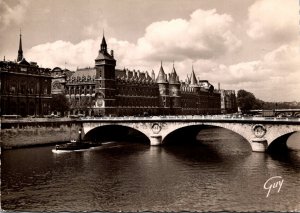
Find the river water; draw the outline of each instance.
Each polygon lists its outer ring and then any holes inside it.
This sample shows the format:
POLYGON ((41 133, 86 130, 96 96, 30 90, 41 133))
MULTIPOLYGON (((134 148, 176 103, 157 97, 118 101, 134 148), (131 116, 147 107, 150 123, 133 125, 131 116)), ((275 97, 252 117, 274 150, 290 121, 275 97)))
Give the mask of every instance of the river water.
POLYGON ((55 154, 51 152, 52 146, 7 150, 2 152, 1 202, 3 210, 26 211, 146 211, 224 211, 300 211, 300 153, 296 151, 278 154, 253 153, 249 145, 243 138, 224 129, 216 128, 202 129, 197 137, 197 143, 186 145, 180 144, 161 147, 151 147, 147 144, 127 142, 117 142, 105 143, 101 148, 89 151, 55 154), (274 176, 282 176, 268 181, 283 181, 280 190, 273 188, 267 198, 268 189, 264 189, 265 181, 274 176))

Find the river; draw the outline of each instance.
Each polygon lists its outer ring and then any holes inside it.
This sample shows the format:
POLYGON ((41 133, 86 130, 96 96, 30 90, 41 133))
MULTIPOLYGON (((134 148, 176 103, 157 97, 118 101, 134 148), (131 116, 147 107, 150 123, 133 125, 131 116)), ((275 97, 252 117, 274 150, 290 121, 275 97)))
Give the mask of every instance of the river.
MULTIPOLYGON (((51 152, 52 146, 36 147, 11 150, 2 151, 1 203, 4 210, 27 211, 178 211, 300 211, 300 152, 294 151, 277 154, 257 153, 252 152, 248 143, 241 137, 227 130, 218 128, 208 128, 200 131, 197 142, 189 145, 184 143, 159 147, 151 147, 147 144, 127 142, 114 142, 106 143, 98 149, 89 151, 55 154, 51 152), (268 189, 263 188, 268 179, 275 176, 281 176, 278 180, 283 181, 280 190, 272 188, 267 198, 268 189)), ((266 184, 271 183, 272 179, 266 184)))

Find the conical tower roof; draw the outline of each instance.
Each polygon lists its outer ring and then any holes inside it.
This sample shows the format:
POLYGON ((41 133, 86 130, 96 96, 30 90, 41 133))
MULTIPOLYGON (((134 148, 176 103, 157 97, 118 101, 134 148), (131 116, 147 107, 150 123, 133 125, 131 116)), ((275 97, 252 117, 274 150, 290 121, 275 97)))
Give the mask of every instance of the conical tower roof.
POLYGON ((176 72, 174 65, 174 62, 173 64, 173 68, 171 73, 170 76, 169 80, 170 84, 178 84, 179 83, 179 79, 176 72))
POLYGON ((192 67, 191 80, 191 84, 190 82, 191 86, 199 86, 197 80, 196 76, 195 75, 193 65, 192 67))
POLYGON ((161 65, 156 81, 158 83, 168 83, 166 77, 162 64, 162 63, 161 61, 161 65))

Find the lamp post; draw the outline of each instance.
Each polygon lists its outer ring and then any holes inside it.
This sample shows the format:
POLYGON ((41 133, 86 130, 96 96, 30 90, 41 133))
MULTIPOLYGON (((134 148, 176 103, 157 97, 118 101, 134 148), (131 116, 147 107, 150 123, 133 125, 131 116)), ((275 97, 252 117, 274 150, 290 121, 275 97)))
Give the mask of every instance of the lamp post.
POLYGON ((81 127, 78 132, 79 134, 79 142, 81 142, 81 127))

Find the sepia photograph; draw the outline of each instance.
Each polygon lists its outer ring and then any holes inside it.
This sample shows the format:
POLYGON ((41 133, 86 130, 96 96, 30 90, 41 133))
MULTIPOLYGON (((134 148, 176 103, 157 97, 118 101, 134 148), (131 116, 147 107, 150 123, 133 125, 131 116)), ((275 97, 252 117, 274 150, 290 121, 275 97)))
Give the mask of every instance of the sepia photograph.
POLYGON ((296 212, 300 210, 300 0, 50 0, 0 0, 0 77, 1 211, 12 212, 296 212))

